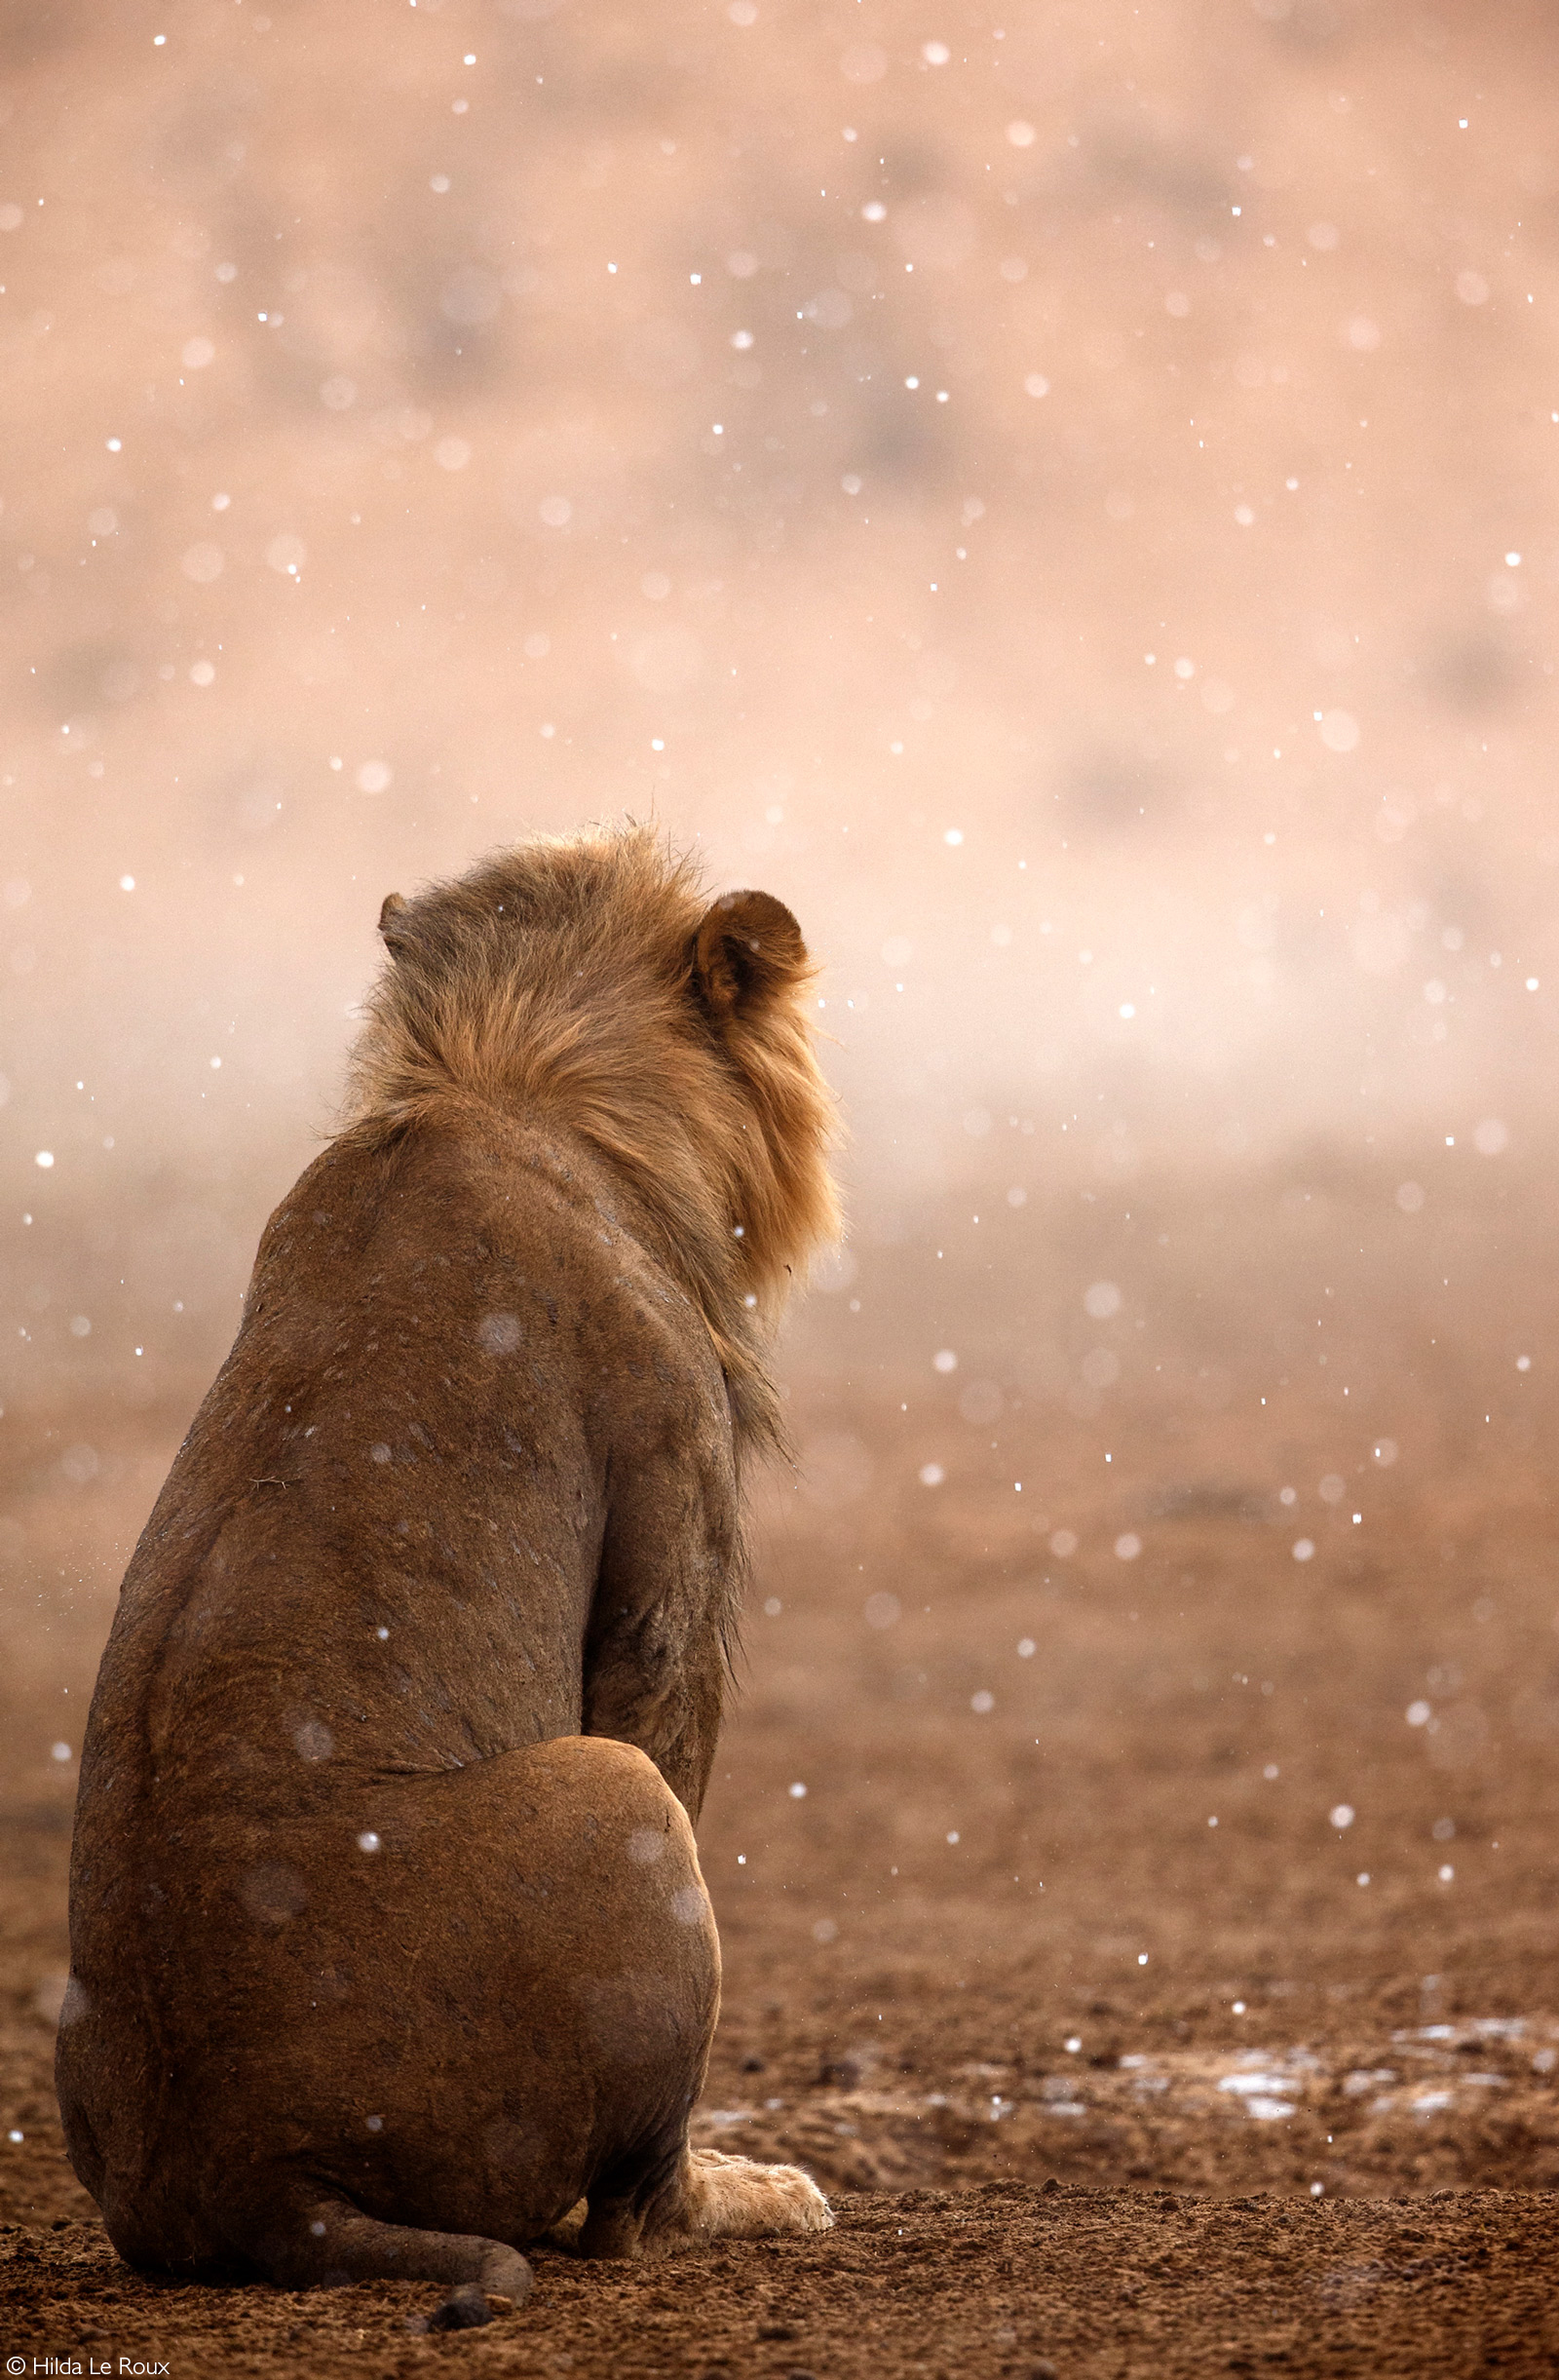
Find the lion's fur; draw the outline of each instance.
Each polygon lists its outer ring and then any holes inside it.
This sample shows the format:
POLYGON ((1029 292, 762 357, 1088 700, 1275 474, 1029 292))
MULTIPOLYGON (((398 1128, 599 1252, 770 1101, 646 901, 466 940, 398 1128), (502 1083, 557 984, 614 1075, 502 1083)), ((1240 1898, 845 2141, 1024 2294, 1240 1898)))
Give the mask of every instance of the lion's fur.
POLYGON ((703 1313, 731 1388, 740 1436, 779 1443, 778 1408, 761 1353, 767 1330, 813 1251, 837 1238, 841 1220, 827 1155, 835 1134, 833 1102, 818 1061, 805 1000, 815 973, 798 939, 773 996, 714 1018, 688 992, 696 940, 709 904, 694 861, 674 856, 653 827, 631 825, 524 843, 406 902, 387 902, 381 928, 394 959, 375 986, 352 1063, 353 1132, 367 1139, 397 1132, 453 1089, 583 1135, 620 1171, 652 1222, 660 1254, 703 1313))
POLYGON ((703 899, 693 870, 641 826, 522 846, 382 913, 389 957, 356 1058, 351 1121, 279 1206, 263 1237, 237 1341, 188 1435, 128 1569, 86 1731, 72 1862, 70 1968, 56 2070, 70 2155, 123 2254, 196 2279, 258 2273, 288 2287, 400 2273, 458 2284, 445 2320, 480 2319, 482 2288, 523 2294, 523 2246, 588 2196, 587 2253, 827 2223, 826 2206, 800 2172, 697 2160, 686 2139, 718 2008, 719 1947, 692 1833, 715 1753, 741 1567, 740 1454, 779 1435, 763 1342, 792 1273, 837 1225, 826 1156, 832 1116, 807 1021, 810 964, 793 917, 762 892, 703 899))

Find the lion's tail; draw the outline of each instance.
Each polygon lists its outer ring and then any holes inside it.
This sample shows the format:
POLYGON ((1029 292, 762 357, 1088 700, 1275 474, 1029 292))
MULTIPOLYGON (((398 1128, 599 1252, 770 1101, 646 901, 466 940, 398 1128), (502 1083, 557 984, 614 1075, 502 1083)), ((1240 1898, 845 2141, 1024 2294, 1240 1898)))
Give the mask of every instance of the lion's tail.
POLYGON ((451 2293, 428 2320, 427 2328, 440 2330, 479 2326, 493 2319, 488 2295, 501 2297, 517 2307, 528 2295, 533 2276, 527 2260, 513 2246, 482 2237, 423 2230, 377 2221, 341 2198, 321 2198, 288 2215, 285 2240, 270 2239, 256 2258, 282 2287, 335 2286, 370 2280, 405 2279, 452 2284, 451 2293))

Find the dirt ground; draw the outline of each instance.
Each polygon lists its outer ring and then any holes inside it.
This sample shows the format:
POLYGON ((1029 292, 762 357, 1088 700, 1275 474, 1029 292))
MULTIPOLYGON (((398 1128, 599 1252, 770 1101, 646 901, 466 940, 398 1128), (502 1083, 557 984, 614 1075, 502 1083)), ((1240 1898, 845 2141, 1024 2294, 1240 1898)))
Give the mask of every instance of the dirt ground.
POLYGON ((1559 227, 1553 9, 1352 0, 1101 0, 1010 11, 672 0, 627 10, 545 0, 205 0, 97 7, 0 7, 0 349, 8 367, 0 591, 0 2361, 309 2371, 772 2375, 1550 2372, 1559 2119, 1559 1563, 1551 1500, 1554 1132, 1559 227), (758 1490, 746 1671, 701 1832, 726 1952, 726 1998, 699 2138, 808 2166, 840 2208, 834 2234, 638 2272, 542 2252, 525 2311, 460 2338, 410 2331, 431 2293, 171 2290, 120 2269, 64 2161, 49 2072, 66 1959, 65 1872, 83 1710, 125 1560, 231 1326, 259 1224, 332 1113, 381 902, 510 837, 628 808, 793 904, 825 966, 829 1062, 851 1129, 852 1248, 781 1351, 800 1467, 758 1490))
POLYGON ((697 2136, 729 2149, 802 2162, 839 2201, 834 2235, 636 2272, 539 2254, 533 2303, 478 2337, 420 2339, 404 2327, 430 2293, 385 2286, 326 2297, 163 2288, 120 2269, 64 2162, 49 2076, 65 1960, 64 1881, 79 1716, 120 1567, 188 1407, 80 1404, 14 1418, 4 1647, 0 2267, 6 2353, 153 2356, 185 2372, 223 2364, 416 2372, 453 2357, 514 2372, 1026 2373, 1552 2371, 1559 2346, 1549 2270, 1559 2225, 1559 1997, 1555 1993, 1559 1581, 1540 1455, 1553 1426, 1542 1296, 1508 1272, 1509 1238, 1448 1196, 1404 1259, 1400 1209, 1370 1180, 1313 1176, 1210 1204, 1203 1185, 1049 1211, 1050 1286, 1005 1296, 1030 1220, 1011 1209, 978 1226, 951 1209, 902 1245, 861 1248, 853 1276, 810 1306, 786 1355, 801 1467, 760 1490, 746 1676, 701 1833, 727 1958, 726 2005, 697 2136), (922 1316, 926 1363, 887 1361, 922 1316))
POLYGON ((531 2303, 482 2331, 426 2337, 407 2331, 428 2293, 400 2284, 311 2294, 170 2288, 129 2279, 95 2226, 24 2234, 11 2248, 0 2292, 6 2351, 73 2348, 79 2370, 271 2371, 423 2376, 457 2368, 474 2374, 695 2375, 699 2380, 905 2373, 935 2380, 1081 2380, 1081 2375, 1236 2373, 1398 2375, 1552 2372, 1559 2358, 1559 2315, 1547 2271, 1559 2241, 1559 2211, 1550 2196, 1445 2191, 1426 2201, 1299 2202, 991 2182, 959 2196, 926 2190, 844 2197, 837 2229, 821 2243, 737 2244, 693 2262, 648 2267, 588 2265, 542 2250, 531 2303))

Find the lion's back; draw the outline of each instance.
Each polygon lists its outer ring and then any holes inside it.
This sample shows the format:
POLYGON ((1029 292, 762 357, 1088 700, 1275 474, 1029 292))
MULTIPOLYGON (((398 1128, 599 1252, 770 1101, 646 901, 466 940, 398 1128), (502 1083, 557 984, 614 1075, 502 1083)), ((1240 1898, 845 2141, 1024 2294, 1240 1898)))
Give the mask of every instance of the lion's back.
POLYGON ((599 1193, 588 1162, 537 1132, 462 1116, 387 1151, 337 1146, 311 1167, 267 1226, 237 1344, 192 1427, 130 1568, 98 1701, 113 1701, 114 1672, 134 1647, 131 1690, 163 1765, 183 1760, 192 1702, 218 1718, 247 1717, 261 1674, 269 1680, 271 1735, 288 1757, 322 1729, 429 1761, 558 1732, 579 1724, 580 1660, 605 1527, 610 1478, 667 1445, 701 1448, 711 1478, 730 1474, 730 1423, 720 1374, 699 1317, 599 1193))

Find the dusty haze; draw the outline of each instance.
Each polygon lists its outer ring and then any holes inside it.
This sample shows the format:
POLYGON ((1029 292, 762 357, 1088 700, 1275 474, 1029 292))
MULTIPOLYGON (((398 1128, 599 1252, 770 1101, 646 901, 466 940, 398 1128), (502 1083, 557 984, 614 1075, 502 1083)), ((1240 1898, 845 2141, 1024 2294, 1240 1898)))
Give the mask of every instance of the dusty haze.
MULTIPOLYGON (((1559 557, 1559 25, 1535 0, 1077 0, 1077 5, 667 0, 0 0, 0 2262, 60 2345, 231 2335, 295 2368, 298 2308, 124 2284, 91 2216, 65 2163, 49 2078, 82 1710, 128 1552, 234 1324, 261 1222, 332 1126, 382 902, 517 835, 630 811, 793 906, 818 958, 852 1227, 779 1351, 800 1462, 761 1490, 745 1679, 700 1835, 725 1945, 725 2007, 700 2139, 802 2160, 835 2190, 1057 2177, 1097 2183, 1107 2287, 1137 2253, 1123 2189, 1272 2187, 1313 2206, 1464 2184, 1435 2238, 1471 2238, 1488 2199, 1559 2183, 1559 1570, 1550 1491, 1559 810, 1550 791, 1559 557)), ((1359 2305, 1358 2356, 1471 2317, 1471 2265, 1430 2255, 1313 2300, 1259 2284, 1220 2215, 1202 2330, 1175 2298, 1164 2320, 1199 2370, 1244 2322, 1318 2372, 1359 2305)), ((1075 2264, 1031 2338, 1083 2379, 1126 2367, 1078 2298, 1075 2264)), ((848 2322, 838 2370, 916 2370, 942 2294, 906 2295, 901 2357, 848 2322)), ((375 2322, 412 2366, 393 2290, 307 2317, 323 2327, 375 2322)), ((551 2266, 531 2311, 589 2361, 551 2266)), ((1018 2370, 970 2330, 944 2350, 959 2371, 1018 2370)), ((702 2286, 687 2299, 703 2353, 726 2334, 702 2286)))
POLYGON ((818 953, 851 1149, 856 1257, 918 1235, 929 1208, 1027 1195, 1007 1266, 1040 1279, 1051 1196, 1108 1198, 1168 1168, 1218 1197, 1323 1143, 1413 1258, 1398 1184, 1487 1204, 1549 1135, 1556 816, 1549 792, 1559 440, 1559 172, 1552 137, 1559 41, 1545 10, 1286 0, 936 9, 356 0, 7 8, 0 253, 8 436, 0 471, 4 663, 5 1392, 207 1367, 224 1345, 260 1219, 330 1122, 380 901, 515 834, 630 809, 705 850, 712 883, 759 882, 792 902, 818 953))

